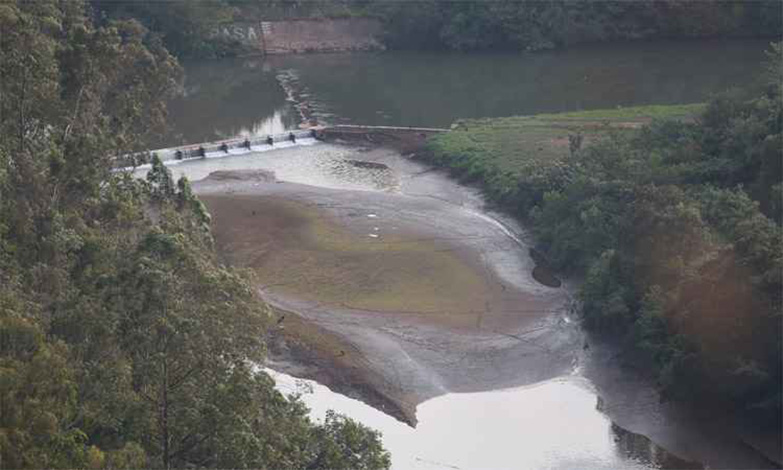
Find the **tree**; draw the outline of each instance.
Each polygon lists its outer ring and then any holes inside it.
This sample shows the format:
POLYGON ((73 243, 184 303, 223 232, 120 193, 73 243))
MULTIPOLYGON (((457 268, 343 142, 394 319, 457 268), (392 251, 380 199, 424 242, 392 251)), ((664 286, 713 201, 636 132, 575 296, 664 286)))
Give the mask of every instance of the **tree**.
MULTIPOLYGON (((0 3, 0 462, 15 468, 120 468, 204 466, 240 468, 303 468, 314 465, 317 445, 328 446, 343 435, 339 432, 319 437, 301 402, 281 396, 268 376, 256 370, 264 357, 263 336, 268 313, 245 274, 220 265, 213 248, 209 215, 184 178, 176 183, 157 157, 146 181, 115 170, 116 156, 141 152, 165 119, 165 99, 176 86, 181 71, 175 59, 138 22, 126 20, 94 25, 81 2, 44 1, 0 3)), ((381 448, 378 436, 362 427, 345 426, 345 437, 369 444, 358 456, 382 469, 386 461, 373 457, 381 448)), ((330 464, 347 468, 350 456, 330 459, 330 464)))

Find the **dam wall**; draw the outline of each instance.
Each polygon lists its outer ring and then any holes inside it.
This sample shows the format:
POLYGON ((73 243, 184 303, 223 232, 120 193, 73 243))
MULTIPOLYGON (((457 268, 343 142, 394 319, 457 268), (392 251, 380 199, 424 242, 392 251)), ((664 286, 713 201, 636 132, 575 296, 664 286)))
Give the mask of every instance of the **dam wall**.
POLYGON ((240 42, 253 51, 264 54, 280 54, 314 52, 363 51, 384 49, 378 38, 383 33, 380 21, 370 18, 309 18, 307 19, 292 19, 276 21, 246 21, 215 25, 211 32, 211 36, 240 42))
POLYGON ((330 141, 341 141, 357 143, 367 143, 394 148, 404 154, 412 153, 420 150, 431 136, 448 131, 448 129, 412 127, 380 126, 348 125, 338 125, 317 129, 316 134, 319 139, 330 141))

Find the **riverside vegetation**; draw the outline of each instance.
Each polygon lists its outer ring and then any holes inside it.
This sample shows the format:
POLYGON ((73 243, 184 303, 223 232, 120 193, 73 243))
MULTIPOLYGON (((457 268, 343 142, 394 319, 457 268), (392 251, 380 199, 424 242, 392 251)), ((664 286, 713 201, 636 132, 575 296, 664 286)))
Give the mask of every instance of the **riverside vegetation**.
POLYGON ((433 137, 423 157, 434 164, 446 166, 462 179, 482 185, 488 198, 527 221, 552 267, 584 277, 579 296, 585 326, 594 331, 620 340, 635 363, 656 375, 665 396, 727 405, 760 423, 780 428, 781 404, 781 301, 783 266, 781 135, 783 47, 773 43, 767 66, 768 87, 752 99, 737 92, 720 95, 705 105, 652 107, 508 118, 459 121, 452 132, 433 137))
POLYGON ((269 316, 244 273, 222 266, 216 259, 209 227, 210 215, 193 195, 186 179, 175 182, 157 159, 145 181, 112 171, 113 156, 136 152, 163 127, 166 97, 174 90, 181 75, 180 67, 156 37, 134 20, 92 22, 82 1, 41 1, 0 3, 0 468, 170 468, 174 467, 273 468, 386 468, 391 464, 377 433, 345 417, 330 413, 322 423, 311 422, 306 408, 297 398, 280 395, 270 377, 258 369, 264 358, 264 336, 269 316))
POLYGON ((773 0, 719 2, 715 1, 655 0, 582 2, 566 1, 525 1, 513 0, 467 1, 419 0, 413 5, 409 0, 338 0, 326 2, 291 0, 215 0, 207 2, 186 0, 117 2, 112 0, 90 0, 96 11, 113 18, 135 18, 151 29, 160 33, 168 48, 179 56, 215 57, 241 53, 244 47, 238 42, 209 36, 215 23, 243 22, 249 19, 280 20, 289 18, 370 17, 380 19, 384 30, 382 41, 390 49, 432 49, 465 51, 484 50, 538 50, 572 46, 576 44, 647 39, 675 39, 743 37, 781 37, 781 2, 773 0))

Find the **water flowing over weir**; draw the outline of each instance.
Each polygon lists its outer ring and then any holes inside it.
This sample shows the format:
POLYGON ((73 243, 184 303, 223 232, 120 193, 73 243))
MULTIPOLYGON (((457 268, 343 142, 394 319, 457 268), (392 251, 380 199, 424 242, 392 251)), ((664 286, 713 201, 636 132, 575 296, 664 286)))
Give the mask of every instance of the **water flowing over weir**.
MULTIPOLYGON (((236 138, 213 142, 199 143, 150 151, 158 156, 166 166, 175 165, 197 159, 220 158, 260 153, 284 148, 288 148, 298 145, 311 145, 317 142, 314 136, 315 129, 292 130, 283 134, 279 134, 262 138, 236 138), (295 140, 290 140, 291 135, 295 140), (267 139, 271 139, 271 145, 267 139)), ((145 170, 151 168, 149 163, 135 167, 140 170, 145 170)))

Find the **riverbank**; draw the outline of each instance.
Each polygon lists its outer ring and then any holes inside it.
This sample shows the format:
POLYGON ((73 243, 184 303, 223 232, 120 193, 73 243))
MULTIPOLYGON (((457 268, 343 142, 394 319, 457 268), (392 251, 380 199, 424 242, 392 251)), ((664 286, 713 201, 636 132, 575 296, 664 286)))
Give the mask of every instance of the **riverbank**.
MULTIPOLYGON (((662 389, 664 398, 717 414, 752 446, 762 450, 775 467, 781 465, 779 406, 779 382, 779 319, 758 303, 759 297, 779 303, 780 229, 767 201, 773 176, 757 169, 712 170, 731 163, 734 155, 751 149, 738 150, 725 129, 754 119, 753 114, 767 115, 763 104, 722 99, 708 105, 625 109, 556 115, 460 121, 451 133, 434 137, 420 157, 482 187, 488 198, 528 222, 543 253, 556 268, 586 277, 580 294, 585 325, 598 337, 619 338, 612 347, 626 353, 624 364, 651 378, 650 387, 662 389), (725 186, 727 181, 745 181, 759 205, 741 190, 725 186), (739 372, 739 364, 750 362, 761 374, 752 379, 739 372), (762 282, 751 281, 752 270, 772 277, 762 282), (731 157, 723 157, 724 146, 732 146, 731 157), (716 236, 728 245, 714 245, 716 236), (705 294, 718 288, 721 294, 705 294)), ((759 140, 774 139, 774 126, 763 131, 759 140)), ((779 147, 769 152, 770 158, 779 160, 779 147)))
POLYGON ((566 173, 566 159, 605 136, 631 133, 656 119, 691 121, 704 108, 704 104, 644 106, 515 117, 458 120, 452 127, 452 132, 432 138, 418 157, 427 162, 448 169, 463 182, 478 184, 491 201, 506 206, 516 217, 527 218, 527 210, 541 201, 545 192, 552 189, 568 177, 566 173))

